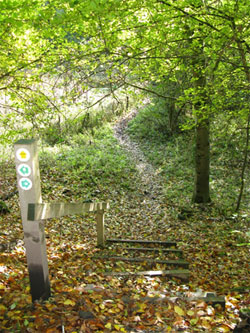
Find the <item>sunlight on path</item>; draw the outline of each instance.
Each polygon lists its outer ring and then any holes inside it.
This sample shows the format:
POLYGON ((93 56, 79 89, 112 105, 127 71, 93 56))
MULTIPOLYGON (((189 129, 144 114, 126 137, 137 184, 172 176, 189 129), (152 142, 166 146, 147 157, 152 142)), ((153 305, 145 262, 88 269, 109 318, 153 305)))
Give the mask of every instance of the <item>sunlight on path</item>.
POLYGON ((115 124, 114 129, 114 135, 118 141, 121 146, 128 152, 128 154, 135 163, 138 171, 141 178, 142 185, 146 186, 145 187, 145 191, 150 193, 154 192, 157 196, 161 194, 162 190, 162 182, 161 175, 157 174, 157 170, 147 161, 143 153, 140 149, 137 143, 133 142, 130 138, 126 131, 127 126, 130 120, 131 120, 137 115, 137 110, 133 110, 122 118, 119 122, 115 124))

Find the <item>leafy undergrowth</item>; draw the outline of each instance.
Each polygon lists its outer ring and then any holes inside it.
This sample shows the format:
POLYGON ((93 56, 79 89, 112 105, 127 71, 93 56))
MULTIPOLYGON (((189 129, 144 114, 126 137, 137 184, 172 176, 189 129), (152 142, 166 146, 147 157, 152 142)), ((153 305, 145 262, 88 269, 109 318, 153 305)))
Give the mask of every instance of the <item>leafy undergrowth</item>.
MULTIPOLYGON (((194 183, 195 161, 195 129, 178 130, 177 133, 171 134, 167 123, 168 117, 167 110, 163 113, 156 109, 154 105, 149 104, 147 107, 142 108, 134 119, 128 123, 127 131, 134 141, 138 142, 146 157, 151 164, 155 166, 157 173, 164 177, 165 196, 168 201, 181 206, 190 206, 190 200, 192 196, 194 183), (158 115, 154 117, 154 112, 158 115)), ((235 210, 240 187, 240 177, 242 170, 245 135, 234 131, 238 124, 227 122, 222 117, 211 121, 210 138, 210 195, 213 202, 216 203, 221 213, 232 214, 235 210)), ((249 189, 250 179, 250 165, 247 163, 245 175, 245 188, 241 202, 241 214, 249 214, 249 209, 250 193, 249 189)))
MULTIPOLYGON (((110 200, 110 209, 105 216, 107 238, 120 238, 162 240, 177 240, 179 248, 183 250, 185 260, 189 261, 191 274, 189 283, 173 278, 133 276, 120 277, 106 276, 105 271, 120 271, 124 272, 148 269, 144 263, 134 264, 122 261, 98 260, 95 256, 116 254, 122 257, 128 253, 119 246, 110 247, 104 250, 96 248, 96 231, 94 215, 74 216, 46 221, 46 237, 52 297, 47 302, 32 305, 29 290, 29 284, 19 207, 17 203, 17 196, 12 197, 8 202, 10 213, 0 216, 1 269, 0 292, 2 297, 0 307, 0 324, 1 332, 126 332, 230 332, 239 320, 239 309, 249 307, 250 302, 249 291, 250 282, 249 269, 249 250, 246 233, 250 222, 245 218, 227 218, 219 213, 215 206, 202 207, 190 206, 190 211, 183 211, 179 205, 170 203, 157 193, 148 193, 141 184, 136 170, 114 140, 109 130, 81 147, 62 147, 57 152, 43 153, 41 157, 41 169, 43 196, 44 201, 110 200), (226 297, 226 307, 212 306, 201 301, 186 299, 198 289, 215 292, 226 297)), ((15 187, 15 172, 13 162, 2 164, 2 174, 9 176, 0 179, 3 194, 15 187)), ((157 264, 156 269, 162 270, 169 267, 157 264)))

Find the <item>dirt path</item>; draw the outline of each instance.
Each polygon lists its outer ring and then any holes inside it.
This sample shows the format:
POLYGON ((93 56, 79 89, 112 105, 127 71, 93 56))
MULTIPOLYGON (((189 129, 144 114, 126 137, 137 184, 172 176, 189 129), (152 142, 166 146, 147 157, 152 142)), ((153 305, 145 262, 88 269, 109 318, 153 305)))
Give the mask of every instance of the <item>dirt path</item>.
POLYGON ((133 110, 119 121, 114 127, 114 134, 116 138, 119 142, 121 146, 128 154, 135 164, 141 178, 141 182, 145 189, 146 194, 149 194, 150 197, 155 199, 162 195, 162 182, 163 180, 159 174, 157 174, 157 170, 148 162, 143 153, 136 142, 132 141, 126 131, 127 126, 130 120, 132 120, 136 115, 137 111, 133 110))
POLYGON ((137 172, 137 178, 134 190, 133 192, 125 193, 119 199, 120 215, 115 217, 115 219, 119 220, 119 229, 112 231, 117 233, 116 236, 123 238, 126 234, 126 237, 135 239, 144 238, 155 240, 160 237, 165 240, 164 229, 167 228, 166 219, 166 212, 167 208, 163 193, 163 187, 164 181, 162 177, 158 174, 156 169, 149 163, 137 143, 132 140, 126 132, 127 124, 136 115, 136 111, 132 111, 115 124, 114 129, 114 134, 120 145, 123 148, 127 155, 136 166, 137 172), (159 234, 159 227, 163 232, 160 236, 159 234))

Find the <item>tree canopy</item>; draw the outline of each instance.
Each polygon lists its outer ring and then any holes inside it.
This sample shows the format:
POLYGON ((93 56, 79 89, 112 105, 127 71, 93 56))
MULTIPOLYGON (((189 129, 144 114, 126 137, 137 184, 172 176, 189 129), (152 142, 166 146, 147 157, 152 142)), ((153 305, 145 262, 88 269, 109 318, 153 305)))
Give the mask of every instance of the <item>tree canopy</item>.
POLYGON ((34 133, 54 119, 56 114, 60 114, 64 117, 67 112, 65 105, 69 106, 74 104, 80 96, 93 87, 93 78, 102 75, 103 88, 109 86, 109 93, 104 93, 100 100, 113 93, 119 88, 136 90, 165 100, 175 111, 176 120, 179 114, 185 114, 184 128, 197 127, 196 187, 194 201, 206 202, 210 200, 209 191, 209 123, 219 115, 236 118, 247 128, 249 123, 249 87, 250 79, 249 58, 250 42, 248 16, 250 6, 248 1, 228 0, 180 0, 139 0, 119 1, 115 0, 61 1, 32 1, 29 5, 25 2, 5 1, 1 2, 1 36, 2 40, 0 53, 1 67, 0 71, 1 93, 1 123, 5 130, 1 136, 2 140, 10 139, 19 132, 25 132, 26 126, 15 130, 16 120, 32 125, 34 133))
MULTIPOLYGON (((1 6, 1 74, 1 92, 12 92, 12 99, 16 100, 36 83, 39 89, 41 77, 47 73, 60 75, 69 70, 82 70, 88 72, 95 70, 100 64, 105 65, 105 70, 111 81, 121 80, 125 84, 141 83, 145 86, 149 82, 162 82, 166 76, 174 81, 179 72, 189 73, 190 83, 197 80, 193 67, 202 67, 207 80, 207 88, 211 96, 217 102, 218 93, 227 87, 227 97, 233 89, 233 82, 230 78, 236 72, 243 89, 248 87, 249 73, 248 59, 249 51, 249 27, 247 16, 249 5, 247 1, 156 1, 135 0, 127 1, 98 1, 90 0, 85 2, 75 1, 33 1, 29 5, 15 1, 2 1, 1 6)), ((189 102, 196 98, 197 91, 191 84, 183 93, 182 99, 188 99, 189 102)), ((23 98, 23 107, 32 104, 32 92, 30 97, 23 98)), ((45 96, 41 103, 46 104, 45 96)), ((47 90, 46 98, 50 96, 47 90)))

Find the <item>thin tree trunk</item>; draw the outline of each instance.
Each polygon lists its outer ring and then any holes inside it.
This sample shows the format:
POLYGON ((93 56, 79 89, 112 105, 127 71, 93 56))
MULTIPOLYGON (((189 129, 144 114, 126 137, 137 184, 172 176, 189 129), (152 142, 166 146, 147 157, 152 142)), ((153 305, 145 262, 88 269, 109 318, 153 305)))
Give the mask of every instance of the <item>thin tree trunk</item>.
MULTIPOLYGON (((195 166, 195 180, 193 198, 193 202, 198 203, 207 203, 211 201, 210 197, 209 188, 210 159, 209 124, 209 114, 207 113, 209 110, 209 99, 207 95, 206 89, 206 78, 202 72, 198 67, 193 73, 197 79, 195 83, 195 87, 199 96, 199 100, 194 106, 197 111, 197 120, 198 120, 196 128, 196 143, 195 166), (202 105, 207 107, 206 109, 201 111, 202 105), (204 111, 206 113, 204 116, 204 111)), ((205 59, 202 54, 202 56, 200 60, 201 64, 201 69, 206 67, 205 59)))
POLYGON ((236 210, 237 211, 239 211, 240 206, 243 193, 244 189, 245 181, 245 172, 247 164, 248 157, 249 141, 249 133, 250 119, 250 115, 249 113, 247 123, 246 138, 246 142, 244 155, 244 159, 242 168, 241 173, 241 181, 240 190, 237 201, 236 210))
POLYGON ((195 168, 195 184, 193 198, 193 202, 198 203, 207 203, 211 201, 210 197, 209 188, 209 180, 210 158, 210 154, 209 131, 209 120, 207 119, 202 121, 197 125, 196 132, 196 145, 195 168))
MULTIPOLYGON (((240 207, 242 197, 244 189, 245 182, 244 178, 245 176, 245 172, 247 164, 248 156, 249 143, 250 137, 249 139, 250 133, 249 134, 250 118, 250 114, 249 112, 247 120, 246 141, 243 165, 241 173, 241 183, 240 190, 237 202, 236 211, 238 211, 240 207)), ((250 85, 250 72, 247 59, 246 52, 243 47, 242 44, 241 39, 238 37, 236 29, 235 23, 233 23, 233 26, 235 38, 238 47, 239 55, 240 55, 243 66, 247 81, 250 85)), ((249 94, 248 96, 248 102, 249 100, 249 94)))

